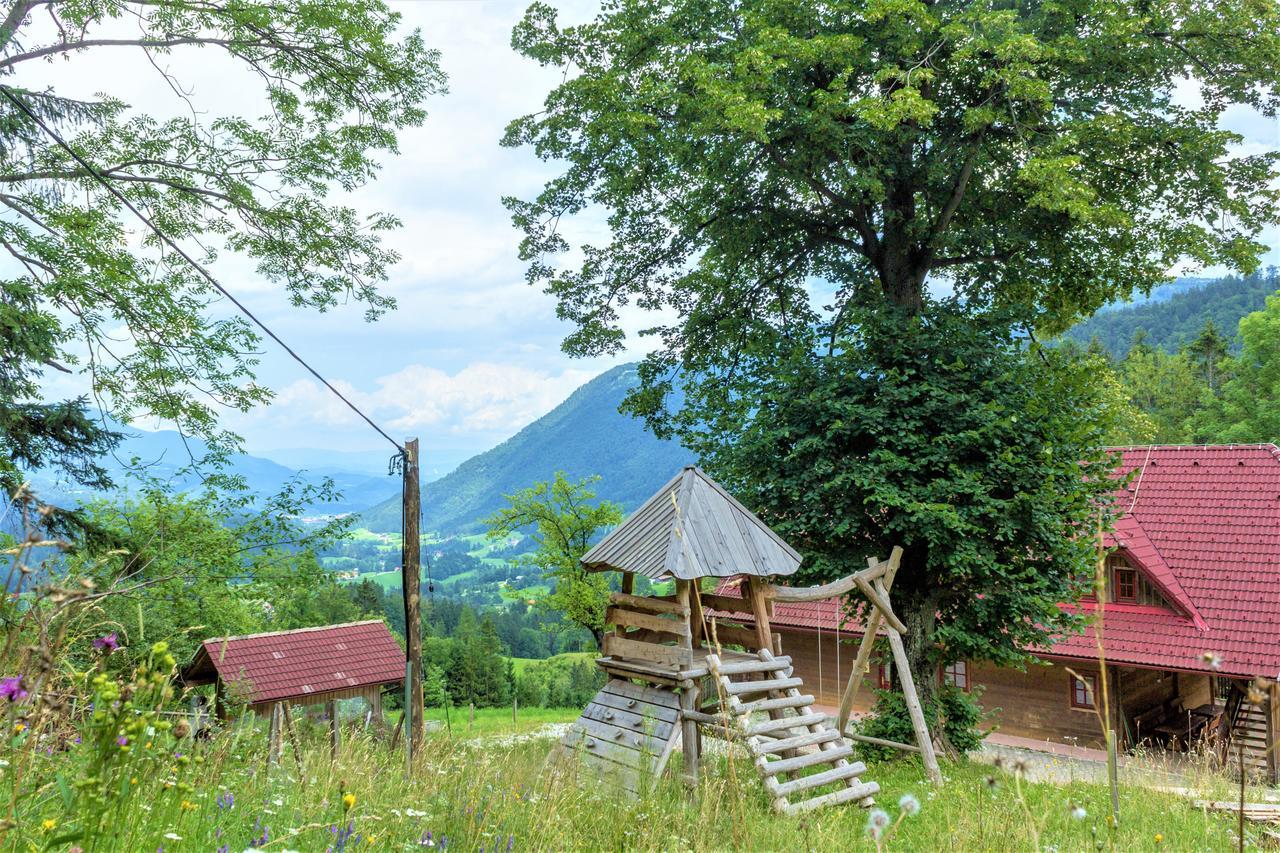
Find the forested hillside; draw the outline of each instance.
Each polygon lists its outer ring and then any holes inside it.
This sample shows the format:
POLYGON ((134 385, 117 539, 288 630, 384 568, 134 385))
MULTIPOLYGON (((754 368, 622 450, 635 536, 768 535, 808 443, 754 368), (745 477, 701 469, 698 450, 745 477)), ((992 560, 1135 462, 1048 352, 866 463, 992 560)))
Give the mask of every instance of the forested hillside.
POLYGON ((1145 330, 1148 345, 1173 353, 1195 339, 1207 320, 1211 320, 1217 329, 1224 330, 1232 340, 1232 350, 1238 345, 1234 338, 1234 331, 1242 317, 1263 307, 1266 297, 1280 288, 1276 267, 1268 267, 1265 271, 1246 277, 1233 276, 1209 281, 1175 293, 1168 299, 1151 301, 1104 310, 1078 324, 1066 333, 1065 338, 1087 345, 1095 336, 1113 357, 1122 357, 1128 350, 1138 329, 1145 330))
MULTIPOLYGON (((563 470, 571 480, 597 474, 603 478, 594 486, 599 497, 633 509, 693 458, 691 453, 677 443, 656 439, 639 421, 617 410, 625 394, 639 383, 635 365, 623 365, 610 370, 575 391, 564 402, 502 444, 463 463, 453 472, 423 489, 423 530, 444 533, 479 531, 483 518, 502 506, 504 496, 539 481, 551 479, 557 470, 563 470)), ((399 496, 365 511, 360 524, 376 532, 399 532, 402 522, 399 496)))

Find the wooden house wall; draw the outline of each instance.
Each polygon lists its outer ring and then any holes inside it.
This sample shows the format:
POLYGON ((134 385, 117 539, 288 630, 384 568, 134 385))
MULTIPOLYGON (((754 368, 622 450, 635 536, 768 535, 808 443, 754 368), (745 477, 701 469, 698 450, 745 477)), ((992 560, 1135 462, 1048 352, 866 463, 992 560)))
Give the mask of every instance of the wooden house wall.
MULTIPOLYGON (((1025 672, 981 663, 968 664, 971 685, 978 690, 980 704, 991 714, 985 724, 1006 735, 1092 747, 1104 746, 1097 716, 1091 711, 1071 707, 1071 678, 1066 666, 1081 674, 1097 675, 1097 667, 1082 662, 1029 664, 1025 672)), ((837 708, 851 670, 860 638, 850 632, 814 631, 775 627, 782 635, 782 652, 792 657, 795 674, 805 680, 804 692, 814 694, 817 705, 830 709, 837 708)), ((1193 708, 1211 701, 1210 680, 1207 676, 1112 666, 1113 686, 1119 684, 1119 693, 1131 731, 1133 716, 1152 706, 1181 696, 1183 708, 1193 708)), ((869 712, 873 703, 877 672, 874 663, 854 706, 855 715, 869 712)))
MULTIPOLYGON (((818 705, 833 708, 838 707, 857 655, 860 636, 849 632, 823 631, 819 633, 779 627, 773 630, 782 634, 782 652, 792 658, 795 675, 804 679, 804 692, 814 695, 818 705)), ((868 711, 874 702, 875 670, 874 664, 868 681, 860 692, 854 711, 859 714, 868 711)))

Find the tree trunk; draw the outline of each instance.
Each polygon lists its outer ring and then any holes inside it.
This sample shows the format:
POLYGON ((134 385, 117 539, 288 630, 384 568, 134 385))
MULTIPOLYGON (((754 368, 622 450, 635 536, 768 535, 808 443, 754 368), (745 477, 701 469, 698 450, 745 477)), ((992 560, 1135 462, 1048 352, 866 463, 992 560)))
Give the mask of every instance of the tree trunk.
POLYGON ((595 627, 588 628, 596 643, 598 652, 603 653, 604 649, 604 639, 605 633, 603 628, 595 627))
POLYGON ((933 713, 938 685, 938 677, 933 637, 938 601, 934 595, 926 595, 920 603, 907 607, 897 614, 908 630, 902 637, 917 693, 926 715, 926 722, 935 741, 941 732, 941 726, 933 713))

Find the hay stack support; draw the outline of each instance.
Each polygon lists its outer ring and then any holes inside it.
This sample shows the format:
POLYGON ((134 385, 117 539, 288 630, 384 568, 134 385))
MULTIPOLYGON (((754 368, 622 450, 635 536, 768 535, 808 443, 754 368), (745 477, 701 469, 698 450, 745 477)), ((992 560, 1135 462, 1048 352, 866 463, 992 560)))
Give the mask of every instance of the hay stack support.
POLYGON ((634 795, 648 779, 661 774, 678 745, 683 753, 683 775, 691 786, 698 781, 702 734, 734 740, 746 747, 776 811, 793 814, 847 802, 869 804, 879 785, 860 780, 865 767, 852 759, 855 748, 825 714, 817 713, 769 626, 773 600, 815 600, 862 589, 890 624, 899 623, 888 606, 886 576, 890 585, 901 551, 861 572, 824 587, 792 589, 771 584, 766 578, 793 574, 802 562, 799 554, 701 470, 688 466, 581 559, 586 570, 622 572, 621 591, 612 593, 605 621, 612 627, 597 663, 611 678, 556 748, 560 756, 578 759, 586 769, 634 795), (701 578, 742 577, 741 598, 700 591, 701 578), (674 580, 674 595, 635 595, 636 576, 656 581, 674 580), (731 617, 711 617, 710 611, 744 614, 752 622, 748 628, 731 617))

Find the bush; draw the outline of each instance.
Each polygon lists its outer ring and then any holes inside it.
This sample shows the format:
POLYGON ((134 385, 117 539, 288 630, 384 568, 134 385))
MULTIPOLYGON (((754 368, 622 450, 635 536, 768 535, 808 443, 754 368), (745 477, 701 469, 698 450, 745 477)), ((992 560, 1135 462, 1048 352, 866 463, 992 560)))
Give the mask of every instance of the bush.
MULTIPOLYGON (((971 694, 949 685, 942 685, 934 700, 927 701, 924 706, 926 720, 934 732, 938 719, 942 720, 942 729, 947 739, 962 754, 978 748, 986 734, 977 728, 985 714, 977 701, 980 691, 971 694)), ((896 691, 876 690, 877 700, 873 716, 864 721, 858 730, 865 735, 908 744, 915 744, 915 734, 903 694, 896 691)), ((883 761, 898 754, 896 750, 869 744, 860 744, 860 751, 865 759, 883 761)))

